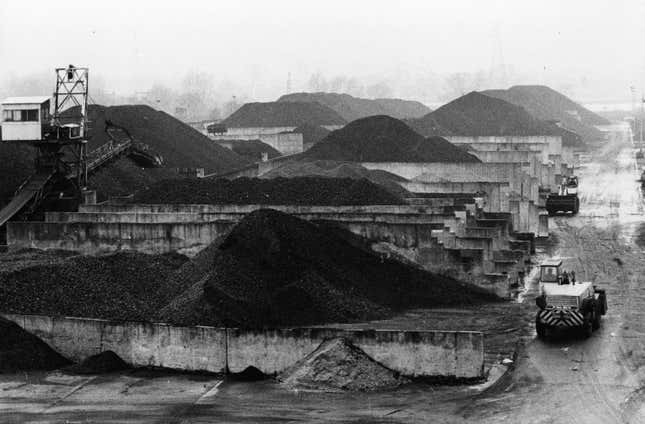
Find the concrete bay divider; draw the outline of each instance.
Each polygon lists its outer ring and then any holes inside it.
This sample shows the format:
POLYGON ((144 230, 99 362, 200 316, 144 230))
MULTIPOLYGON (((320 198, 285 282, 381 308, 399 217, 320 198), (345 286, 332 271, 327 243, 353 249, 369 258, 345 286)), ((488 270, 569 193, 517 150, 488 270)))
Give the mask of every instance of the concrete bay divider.
POLYGON ((373 358, 387 367, 409 377, 444 377, 462 379, 477 379, 484 376, 484 355, 483 336, 482 332, 449 331, 351 330, 319 327, 252 330, 198 326, 184 327, 158 323, 115 321, 96 319, 15 314, 2 315, 39 337, 64 356, 76 361, 105 350, 113 350, 127 362, 136 366, 152 366, 194 371, 227 372, 239 372, 251 365, 268 374, 279 373, 313 351, 324 340, 337 337, 346 337, 373 358))

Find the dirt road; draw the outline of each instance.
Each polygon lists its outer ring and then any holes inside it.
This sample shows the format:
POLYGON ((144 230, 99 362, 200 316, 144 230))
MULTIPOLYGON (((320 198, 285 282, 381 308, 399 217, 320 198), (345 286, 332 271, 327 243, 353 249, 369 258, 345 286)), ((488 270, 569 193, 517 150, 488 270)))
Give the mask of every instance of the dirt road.
MULTIPOLYGON (((645 423, 645 281, 645 252, 636 243, 644 227, 643 204, 629 128, 615 125, 611 130, 611 143, 592 158, 592 162, 580 170, 581 209, 578 217, 556 217, 549 222, 555 235, 554 256, 562 258, 565 269, 574 269, 579 280, 592 281, 607 289, 609 309, 600 329, 589 340, 561 337, 547 342, 535 339, 528 343, 518 362, 516 371, 504 386, 464 407, 462 418, 476 417, 486 423, 516 422, 521 423, 645 423)), ((531 302, 536 289, 534 282, 527 292, 526 301, 531 302)))

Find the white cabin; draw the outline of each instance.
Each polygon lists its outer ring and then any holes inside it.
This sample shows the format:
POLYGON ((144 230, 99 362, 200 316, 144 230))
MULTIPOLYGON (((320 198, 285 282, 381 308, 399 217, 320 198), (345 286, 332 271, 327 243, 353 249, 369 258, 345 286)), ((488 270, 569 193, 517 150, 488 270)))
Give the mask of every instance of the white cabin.
POLYGON ((35 96, 31 97, 10 97, 6 99, 1 103, 2 111, 2 141, 35 141, 42 140, 45 132, 49 129, 51 116, 50 113, 50 97, 44 96, 35 96))

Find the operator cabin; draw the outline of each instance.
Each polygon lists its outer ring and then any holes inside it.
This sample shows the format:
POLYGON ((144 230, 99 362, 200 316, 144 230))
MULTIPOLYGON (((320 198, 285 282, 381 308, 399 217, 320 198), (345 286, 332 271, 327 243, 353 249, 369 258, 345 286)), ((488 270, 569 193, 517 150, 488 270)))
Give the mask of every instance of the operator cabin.
POLYGON ((50 97, 44 96, 36 96, 32 97, 10 97, 6 99, 1 103, 2 113, 2 141, 37 141, 45 139, 45 133, 50 132, 50 97))

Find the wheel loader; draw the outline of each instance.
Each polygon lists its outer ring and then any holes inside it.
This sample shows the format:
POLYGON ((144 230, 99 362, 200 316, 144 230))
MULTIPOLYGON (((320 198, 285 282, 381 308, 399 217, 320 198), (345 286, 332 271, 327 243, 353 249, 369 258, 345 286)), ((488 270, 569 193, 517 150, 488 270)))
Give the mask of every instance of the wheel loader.
POLYGON ((575 282, 575 274, 570 275, 562 271, 562 260, 547 260, 540 265, 540 278, 539 283, 540 293, 536 300, 538 308, 535 320, 536 331, 539 338, 545 338, 551 333, 564 330, 575 330, 581 333, 585 337, 590 337, 594 331, 601 326, 601 316, 607 313, 607 299, 605 290, 599 289, 590 282, 575 282))
POLYGON ((574 215, 578 213, 580 204, 578 196, 578 180, 576 176, 572 176, 564 179, 558 188, 558 193, 552 193, 547 196, 546 205, 547 212, 551 215, 561 212, 563 213, 570 212, 574 215))

